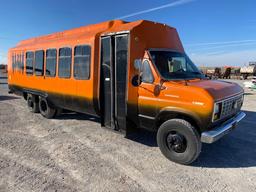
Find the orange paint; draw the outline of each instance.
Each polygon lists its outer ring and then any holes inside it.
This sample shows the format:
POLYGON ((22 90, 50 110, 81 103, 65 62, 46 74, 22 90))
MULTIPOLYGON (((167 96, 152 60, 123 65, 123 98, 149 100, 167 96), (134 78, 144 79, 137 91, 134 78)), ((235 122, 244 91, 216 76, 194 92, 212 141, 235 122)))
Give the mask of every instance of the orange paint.
MULTIPOLYGON (((8 68, 8 80, 9 86, 16 86, 27 89, 36 90, 46 93, 50 93, 73 96, 91 100, 96 99, 100 104, 100 87, 100 40, 101 36, 114 35, 121 32, 129 34, 128 56, 127 87, 127 94, 126 101, 128 104, 127 113, 127 117, 135 121, 139 117, 134 117, 134 113, 138 115, 145 112, 145 115, 151 116, 142 107, 149 108, 152 117, 156 119, 161 111, 166 110, 192 115, 195 121, 200 121, 199 125, 207 126, 200 129, 205 129, 211 124, 214 102, 243 92, 239 86, 234 84, 229 84, 217 81, 201 80, 197 79, 186 82, 183 80, 175 81, 171 81, 163 83, 164 88, 159 94, 155 94, 155 88, 160 84, 161 78, 147 50, 151 48, 161 48, 173 50, 184 53, 184 49, 178 35, 176 29, 162 24, 143 20, 128 23, 118 20, 116 21, 110 21, 98 24, 82 27, 22 41, 9 51, 8 68), (20 54, 24 56, 24 62, 26 52, 30 51, 43 50, 45 51, 50 48, 54 48, 71 47, 73 56, 75 45, 91 45, 91 54, 90 77, 88 80, 78 80, 73 77, 73 69, 74 57, 72 57, 71 77, 67 79, 58 77, 58 63, 56 70, 56 77, 26 75, 26 70, 12 70, 12 59, 13 55, 20 54), (132 85, 132 78, 139 72, 134 69, 133 63, 135 59, 149 60, 150 65, 154 78, 154 83, 143 83, 139 86, 132 85), (135 109, 139 111, 132 111, 135 109)), ((44 60, 44 70, 45 68, 45 58, 44 60)))

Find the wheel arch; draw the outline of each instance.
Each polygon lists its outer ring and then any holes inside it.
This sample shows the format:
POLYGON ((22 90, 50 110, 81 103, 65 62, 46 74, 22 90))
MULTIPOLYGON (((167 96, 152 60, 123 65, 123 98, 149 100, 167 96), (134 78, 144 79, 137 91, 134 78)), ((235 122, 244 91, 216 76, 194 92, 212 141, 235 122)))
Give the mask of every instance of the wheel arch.
MULTIPOLYGON (((23 95, 26 100, 27 98, 27 97, 29 94, 33 96, 34 101, 38 103, 39 102, 39 98, 41 97, 44 98, 49 102, 48 94, 47 93, 35 90, 28 89, 24 89, 23 91, 23 95)), ((53 104, 51 103, 50 103, 51 105, 53 104)))
POLYGON ((156 121, 156 129, 158 129, 161 125, 163 123, 168 120, 176 118, 184 119, 185 120, 192 124, 198 132, 200 134, 202 130, 203 124, 199 116, 194 113, 194 112, 182 109, 169 107, 161 110, 157 116, 156 121))

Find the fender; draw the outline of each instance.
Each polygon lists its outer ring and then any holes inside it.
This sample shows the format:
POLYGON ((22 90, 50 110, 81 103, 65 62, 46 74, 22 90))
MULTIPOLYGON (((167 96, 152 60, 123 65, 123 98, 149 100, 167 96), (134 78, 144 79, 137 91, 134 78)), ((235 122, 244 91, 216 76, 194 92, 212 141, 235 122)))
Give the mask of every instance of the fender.
POLYGON ((28 89, 24 88, 23 90, 24 92, 39 96, 46 98, 48 97, 48 94, 41 91, 34 90, 32 89, 28 89))
POLYGON ((183 108, 173 107, 169 106, 171 107, 166 107, 160 110, 156 118, 156 121, 158 121, 165 116, 171 114, 169 115, 173 114, 175 118, 175 115, 182 115, 189 118, 195 122, 201 132, 203 130, 206 124, 207 123, 203 122, 199 115, 194 112, 183 108))

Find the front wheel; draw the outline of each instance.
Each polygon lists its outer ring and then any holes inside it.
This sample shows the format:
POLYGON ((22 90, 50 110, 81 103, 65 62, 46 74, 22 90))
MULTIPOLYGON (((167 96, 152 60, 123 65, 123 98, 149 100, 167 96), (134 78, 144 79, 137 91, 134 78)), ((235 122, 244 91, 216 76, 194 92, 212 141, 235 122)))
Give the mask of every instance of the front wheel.
POLYGON ((182 164, 190 164, 197 159, 201 151, 201 143, 199 135, 196 129, 188 122, 182 119, 172 119, 163 123, 160 127, 157 133, 157 142, 162 154, 170 160, 177 163, 182 164))

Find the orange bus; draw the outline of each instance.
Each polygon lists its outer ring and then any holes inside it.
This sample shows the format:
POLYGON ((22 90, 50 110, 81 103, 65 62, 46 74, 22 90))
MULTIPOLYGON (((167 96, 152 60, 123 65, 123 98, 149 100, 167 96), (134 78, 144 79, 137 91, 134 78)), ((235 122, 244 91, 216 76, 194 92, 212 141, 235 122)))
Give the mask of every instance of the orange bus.
POLYGON ((163 24, 144 20, 132 22, 126 22, 119 20, 115 20, 69 30, 22 41, 15 47, 9 50, 8 57, 8 81, 10 93, 20 94, 24 97, 31 112, 40 112, 45 118, 52 118, 61 113, 62 108, 101 117, 101 125, 114 130, 126 132, 131 128, 141 128, 157 132, 157 142, 161 152, 169 159, 180 164, 190 164, 197 158, 201 150, 201 143, 213 143, 234 128, 237 123, 246 115, 240 111, 243 101, 243 89, 234 83, 206 79, 185 53, 176 29, 163 24))

